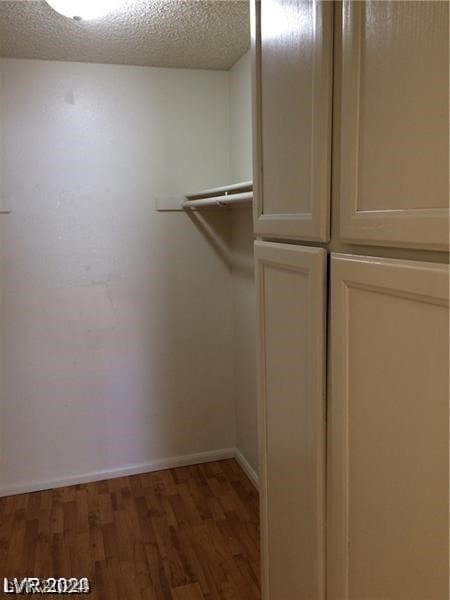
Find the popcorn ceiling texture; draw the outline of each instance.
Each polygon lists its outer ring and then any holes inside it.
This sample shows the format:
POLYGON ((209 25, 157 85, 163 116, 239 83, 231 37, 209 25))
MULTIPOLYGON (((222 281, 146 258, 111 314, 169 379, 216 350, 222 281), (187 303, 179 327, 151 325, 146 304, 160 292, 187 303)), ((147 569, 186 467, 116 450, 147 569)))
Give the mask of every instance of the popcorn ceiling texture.
POLYGON ((116 9, 103 20, 79 22, 66 18, 53 11, 44 0, 22 0, 10 1, 0 0, 0 56, 10 58, 23 58, 148 66, 227 70, 245 53, 249 46, 249 4, 247 0, 119 0, 116 9))

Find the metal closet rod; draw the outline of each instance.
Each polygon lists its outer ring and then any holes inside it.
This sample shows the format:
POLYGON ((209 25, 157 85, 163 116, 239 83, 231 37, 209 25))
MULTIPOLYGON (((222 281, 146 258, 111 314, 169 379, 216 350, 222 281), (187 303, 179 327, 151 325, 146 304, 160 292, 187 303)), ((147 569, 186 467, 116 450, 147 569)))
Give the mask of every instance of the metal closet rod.
POLYGON ((208 206, 224 206, 236 204, 242 204, 251 202, 253 198, 253 191, 241 193, 216 196, 208 198, 190 200, 186 200, 182 205, 184 208, 208 206))
POLYGON ((253 186, 253 181, 245 181, 229 185, 213 188, 207 189, 197 192, 190 194, 186 194, 186 197, 190 200, 203 198, 208 197, 216 196, 220 194, 227 194, 230 192, 239 192, 250 191, 253 186))

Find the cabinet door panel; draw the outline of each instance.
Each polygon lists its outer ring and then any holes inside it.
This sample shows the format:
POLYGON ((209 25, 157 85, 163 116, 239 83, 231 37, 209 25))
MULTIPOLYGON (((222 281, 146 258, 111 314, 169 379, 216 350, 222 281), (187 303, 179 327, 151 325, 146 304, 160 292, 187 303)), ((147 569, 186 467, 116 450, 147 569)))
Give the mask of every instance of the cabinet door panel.
POLYGON ((255 251, 259 320, 260 376, 259 420, 263 583, 263 596, 265 600, 300 600, 310 598, 321 600, 324 596, 324 538, 324 354, 326 253, 321 249, 262 242, 255 242, 255 251))
POLYGON ((358 243, 413 247, 440 250, 447 248, 449 239, 448 136, 449 103, 448 99, 449 73, 449 6, 447 2, 382 2, 370 0, 363 2, 344 1, 342 16, 341 174, 341 234, 344 239, 358 243))
POLYGON ((331 93, 332 3, 327 2, 298 0, 255 0, 253 6, 253 27, 255 122, 255 230, 257 234, 285 238, 325 241, 329 240, 329 210, 331 123, 331 93))
POLYGON ((332 600, 440 600, 448 597, 448 570, 449 412, 449 359, 448 266, 429 263, 333 255, 331 265, 331 396, 329 404, 328 475, 328 597, 332 600))

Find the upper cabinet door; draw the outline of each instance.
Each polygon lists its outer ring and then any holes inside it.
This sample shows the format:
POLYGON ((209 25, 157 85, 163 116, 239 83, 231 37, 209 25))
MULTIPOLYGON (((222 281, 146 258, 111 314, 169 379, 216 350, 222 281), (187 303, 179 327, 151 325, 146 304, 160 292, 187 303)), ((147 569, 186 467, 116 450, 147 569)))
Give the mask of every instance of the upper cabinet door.
POLYGON ((259 411, 260 485, 263 583, 263 600, 324 600, 324 468, 325 424, 324 394, 325 386, 325 351, 326 254, 323 249, 264 242, 255 242, 256 273, 259 321, 259 411))
POLYGON ((449 570, 449 357, 448 266, 431 263, 340 255, 332 255, 331 267, 331 394, 328 418, 328 497, 327 596, 329 600, 443 600, 448 598, 449 570))
POLYGON ((252 19, 252 31, 254 90, 255 205, 254 222, 256 235, 325 242, 329 240, 330 152, 331 142, 332 50, 332 23, 333 3, 301 0, 253 0, 252 19))
POLYGON ((440 250, 447 250, 449 241, 448 136, 449 108, 448 96, 449 82, 448 50, 449 4, 445 2, 426 1, 418 2, 383 2, 377 1, 357 2, 346 0, 343 5, 342 25, 341 166, 340 180, 341 236, 350 242, 440 250))

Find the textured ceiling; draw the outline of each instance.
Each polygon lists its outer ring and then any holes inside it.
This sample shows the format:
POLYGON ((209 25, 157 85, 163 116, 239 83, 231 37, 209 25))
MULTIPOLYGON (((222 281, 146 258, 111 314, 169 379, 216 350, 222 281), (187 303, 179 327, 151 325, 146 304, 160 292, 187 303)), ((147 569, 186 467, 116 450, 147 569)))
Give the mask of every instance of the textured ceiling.
POLYGON ((0 57, 25 58, 166 67, 215 69, 229 69, 249 48, 249 0, 118 0, 117 9, 102 20, 78 22, 64 17, 53 11, 44 0, 20 0, 10 1, 0 0, 0 57))

